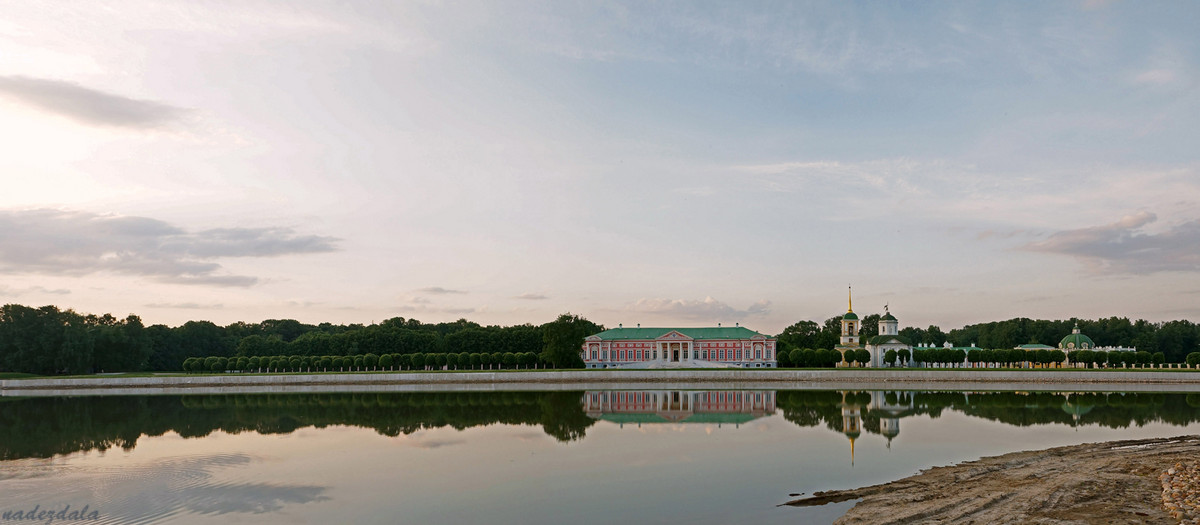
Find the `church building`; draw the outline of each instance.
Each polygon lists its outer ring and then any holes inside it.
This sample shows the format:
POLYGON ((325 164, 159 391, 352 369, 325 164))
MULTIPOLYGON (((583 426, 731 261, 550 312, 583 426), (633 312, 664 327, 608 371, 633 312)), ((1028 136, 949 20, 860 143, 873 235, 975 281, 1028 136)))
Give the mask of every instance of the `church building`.
POLYGON ((878 329, 879 334, 869 339, 865 348, 872 353, 871 367, 880 367, 885 366, 884 356, 888 350, 900 351, 905 350, 911 351, 912 347, 905 339, 898 335, 898 320, 890 312, 887 305, 885 305, 885 314, 880 318, 878 329))
POLYGON ((843 315, 841 322, 841 331, 839 344, 833 348, 843 356, 843 361, 837 366, 845 366, 849 360, 844 358, 847 351, 854 351, 862 348, 860 336, 861 323, 857 315, 853 312, 852 305, 852 291, 848 289, 848 309, 847 313, 843 315))
POLYGON ((852 292, 848 296, 848 310, 841 320, 841 330, 840 343, 833 348, 844 355, 847 350, 865 349, 871 353, 870 367, 880 367, 885 366, 884 356, 888 350, 898 351, 904 349, 911 351, 912 347, 905 339, 899 336, 898 321, 890 312, 885 304, 885 313, 880 319, 878 325, 878 334, 864 341, 861 336, 861 321, 852 308, 852 292))

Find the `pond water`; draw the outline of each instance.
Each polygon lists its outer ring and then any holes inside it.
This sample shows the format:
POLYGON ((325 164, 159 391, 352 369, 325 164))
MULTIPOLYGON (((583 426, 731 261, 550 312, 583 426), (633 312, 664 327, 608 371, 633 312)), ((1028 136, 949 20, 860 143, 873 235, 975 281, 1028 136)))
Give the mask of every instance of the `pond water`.
POLYGON ((556 392, 328 393, 28 398, 0 398, 0 512, 86 510, 99 518, 89 523, 514 523, 829 523, 854 502, 815 508, 778 507, 793 494, 863 486, 903 478, 924 469, 1008 452, 1087 442, 1200 433, 1200 396, 1167 393, 875 392, 734 390, 684 391, 651 389, 631 391, 556 392))

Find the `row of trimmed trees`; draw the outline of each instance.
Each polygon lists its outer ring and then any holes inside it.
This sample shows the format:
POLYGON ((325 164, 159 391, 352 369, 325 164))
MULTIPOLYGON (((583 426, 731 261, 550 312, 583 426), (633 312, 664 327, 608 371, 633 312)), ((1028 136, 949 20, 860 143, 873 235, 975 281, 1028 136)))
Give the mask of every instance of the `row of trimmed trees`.
POLYGON ((780 350, 777 355, 777 366, 781 368, 832 368, 844 360, 852 366, 865 366, 869 364, 871 359, 870 352, 864 349, 846 351, 844 356, 838 350, 803 348, 805 349, 780 350))
POLYGON ((185 372, 232 372, 255 373, 298 372, 394 371, 401 370, 524 369, 546 367, 534 352, 463 353, 389 354, 378 355, 373 353, 349 356, 284 356, 220 357, 216 356, 187 358, 182 365, 185 372))
POLYGON ((1078 365, 1084 365, 1089 368, 1110 367, 1108 368, 1125 367, 1147 368, 1149 364, 1157 367, 1166 363, 1166 355, 1162 352, 1149 352, 1145 351, 1127 352, 1111 352, 1084 350, 1074 350, 1068 353, 1069 361, 1078 365))
MULTIPOLYGON (((1024 350, 1020 349, 919 348, 911 350, 888 350, 884 353, 883 362, 888 367, 904 366, 967 367, 1015 367, 1039 365, 1044 368, 1052 365, 1090 368, 1137 368, 1160 367, 1167 361, 1163 352, 1111 352, 1084 350, 1075 350, 1068 353, 1057 349, 1024 350)), ((790 351, 779 351, 777 358, 779 367, 802 367, 809 368, 832 367, 843 361, 850 366, 867 366, 871 360, 871 354, 865 349, 847 350, 844 355, 836 350, 794 349, 790 351)), ((1187 355, 1187 364, 1191 367, 1200 366, 1200 351, 1187 355)))
MULTIPOLYGON (((1020 349, 978 349, 932 348, 932 349, 913 349, 912 360, 917 363, 957 367, 968 365, 973 368, 981 366, 1012 367, 1029 365, 1052 366, 1071 366, 1087 368, 1146 368, 1151 366, 1158 367, 1166 362, 1165 355, 1161 352, 1152 353, 1144 351, 1132 352, 1113 352, 1082 350, 1074 350, 1068 353, 1057 349, 1024 350, 1020 349)), ((894 360, 886 353, 884 361, 894 365, 894 360)))

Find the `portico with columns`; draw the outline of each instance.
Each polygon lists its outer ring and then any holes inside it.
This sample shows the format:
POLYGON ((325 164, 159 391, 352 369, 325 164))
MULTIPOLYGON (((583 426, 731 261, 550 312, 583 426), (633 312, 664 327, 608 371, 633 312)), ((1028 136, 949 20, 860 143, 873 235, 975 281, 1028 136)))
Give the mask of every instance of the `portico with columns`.
POLYGON ((586 337, 581 350, 581 356, 587 368, 611 368, 628 366, 661 367, 694 365, 701 367, 718 365, 748 368, 772 368, 776 366, 776 339, 738 325, 726 327, 716 327, 687 328, 626 328, 622 326, 586 337))

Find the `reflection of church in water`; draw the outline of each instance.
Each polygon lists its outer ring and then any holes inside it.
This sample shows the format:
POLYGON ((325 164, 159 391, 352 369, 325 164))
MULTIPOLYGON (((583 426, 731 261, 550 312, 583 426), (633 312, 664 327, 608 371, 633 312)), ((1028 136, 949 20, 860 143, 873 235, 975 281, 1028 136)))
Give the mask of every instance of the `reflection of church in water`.
POLYGON ((637 390, 633 391, 589 391, 584 394, 583 405, 586 414, 592 418, 621 424, 678 423, 728 424, 739 425, 775 413, 775 391, 747 390, 719 391, 663 390, 637 390))
POLYGON ((890 450, 891 441, 900 433, 899 419, 914 408, 910 392, 892 392, 876 391, 859 393, 843 391, 840 405, 842 418, 842 431, 849 439, 852 465, 854 460, 855 441, 860 437, 866 423, 873 427, 867 431, 883 435, 887 440, 887 446, 890 450), (864 420, 864 408, 867 413, 864 420))

